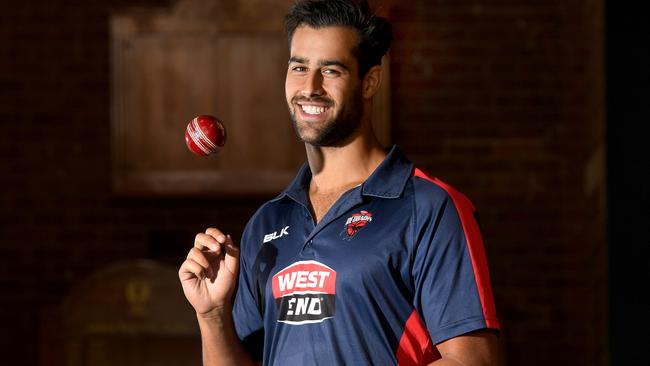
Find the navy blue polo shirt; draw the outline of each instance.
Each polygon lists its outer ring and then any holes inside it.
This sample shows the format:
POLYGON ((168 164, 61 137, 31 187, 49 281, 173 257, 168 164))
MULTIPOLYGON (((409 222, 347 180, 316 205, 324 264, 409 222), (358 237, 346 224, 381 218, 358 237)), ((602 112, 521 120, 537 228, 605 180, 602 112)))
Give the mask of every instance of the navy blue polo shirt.
POLYGON ((246 227, 241 240, 241 267, 233 314, 237 334, 247 348, 266 365, 416 365, 429 363, 440 357, 435 348, 435 344, 477 329, 498 328, 484 248, 471 202, 456 190, 435 178, 427 176, 404 157, 397 147, 393 147, 385 159, 364 183, 344 193, 317 225, 310 214, 308 196, 311 173, 306 163, 285 191, 259 208, 246 227))

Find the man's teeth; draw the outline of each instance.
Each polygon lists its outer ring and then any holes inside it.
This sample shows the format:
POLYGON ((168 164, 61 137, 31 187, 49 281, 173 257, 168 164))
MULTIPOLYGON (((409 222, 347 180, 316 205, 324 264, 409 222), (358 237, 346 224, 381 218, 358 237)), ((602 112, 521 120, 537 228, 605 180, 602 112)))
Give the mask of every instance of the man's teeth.
POLYGON ((302 110, 306 113, 309 114, 315 115, 323 113, 326 109, 326 108, 321 106, 305 105, 301 105, 302 110))

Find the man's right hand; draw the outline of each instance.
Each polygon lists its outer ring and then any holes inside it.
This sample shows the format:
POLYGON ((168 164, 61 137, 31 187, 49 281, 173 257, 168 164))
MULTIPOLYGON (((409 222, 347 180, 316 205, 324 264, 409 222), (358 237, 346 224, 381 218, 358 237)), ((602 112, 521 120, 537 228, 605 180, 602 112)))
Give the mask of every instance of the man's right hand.
POLYGON ((194 246, 189 252, 187 258, 179 268, 179 277, 186 297, 198 315, 209 315, 213 312, 219 313, 232 307, 232 296, 235 290, 239 268, 239 248, 233 241, 229 235, 224 235, 220 230, 213 228, 208 228, 204 233, 196 234, 194 246))

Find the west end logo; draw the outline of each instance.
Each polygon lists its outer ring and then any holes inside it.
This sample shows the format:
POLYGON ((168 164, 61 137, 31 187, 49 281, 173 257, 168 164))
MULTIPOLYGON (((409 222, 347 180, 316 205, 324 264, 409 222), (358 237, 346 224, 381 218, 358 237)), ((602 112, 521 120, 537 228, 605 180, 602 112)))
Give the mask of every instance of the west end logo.
POLYGON ((342 233, 343 239, 347 240, 351 240, 365 225, 372 221, 373 214, 367 211, 363 210, 361 212, 355 213, 348 218, 345 223, 344 232, 345 234, 342 233), (347 236, 344 235, 347 234, 347 236))
POLYGON ((297 325, 322 322, 326 319, 335 317, 336 271, 317 261, 309 260, 294 263, 274 275, 272 279, 272 288, 278 312, 278 322, 297 325))

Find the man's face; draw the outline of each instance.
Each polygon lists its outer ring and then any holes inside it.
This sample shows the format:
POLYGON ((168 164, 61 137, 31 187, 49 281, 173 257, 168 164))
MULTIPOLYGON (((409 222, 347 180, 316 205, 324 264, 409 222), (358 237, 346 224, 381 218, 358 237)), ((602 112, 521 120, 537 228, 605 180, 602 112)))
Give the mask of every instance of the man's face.
POLYGON ((345 27, 328 27, 316 29, 305 26, 299 26, 294 33, 291 44, 291 52, 285 84, 285 91, 289 110, 295 130, 302 141, 315 146, 342 146, 357 131, 360 124, 362 110, 361 83, 358 73, 358 63, 353 51, 358 43, 358 36, 353 29, 345 27))

